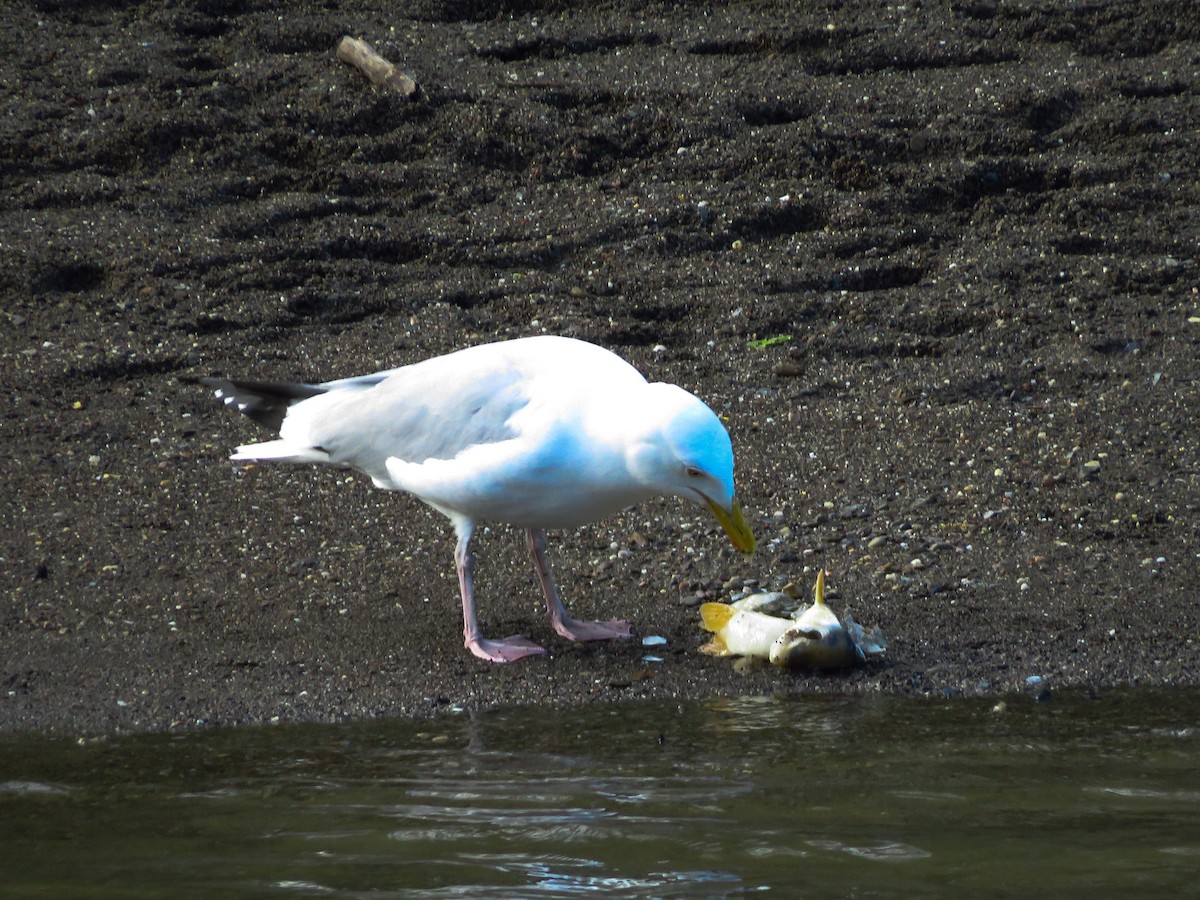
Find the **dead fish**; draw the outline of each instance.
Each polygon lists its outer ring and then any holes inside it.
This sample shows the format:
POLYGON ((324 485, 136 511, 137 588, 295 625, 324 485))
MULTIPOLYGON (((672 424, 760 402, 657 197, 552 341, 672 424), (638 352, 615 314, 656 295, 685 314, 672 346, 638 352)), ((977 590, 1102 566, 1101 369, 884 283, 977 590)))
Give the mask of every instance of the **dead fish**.
POLYGON ((701 606, 701 615, 705 628, 713 633, 713 638, 700 649, 707 654, 721 656, 731 655, 754 656, 767 659, 779 667, 811 669, 843 668, 852 666, 884 651, 886 645, 878 626, 868 633, 847 612, 844 625, 825 603, 825 575, 819 571, 812 605, 787 618, 766 614, 755 609, 720 603, 706 603, 701 606))

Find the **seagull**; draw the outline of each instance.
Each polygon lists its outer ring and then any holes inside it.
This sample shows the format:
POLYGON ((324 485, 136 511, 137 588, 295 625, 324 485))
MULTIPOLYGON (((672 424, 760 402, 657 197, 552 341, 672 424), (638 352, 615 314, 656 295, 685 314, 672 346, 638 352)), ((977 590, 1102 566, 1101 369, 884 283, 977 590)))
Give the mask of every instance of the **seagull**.
POLYGON ((575 620, 565 610, 547 559, 546 529, 576 528, 656 496, 678 496, 708 508, 740 552, 750 554, 756 543, 735 493, 731 438, 715 413, 697 397, 672 383, 651 383, 624 359, 595 344, 562 336, 544 335, 477 345, 395 369, 316 384, 201 378, 219 400, 279 434, 277 439, 237 447, 231 460, 326 464, 358 470, 381 489, 408 492, 448 517, 456 532, 455 560, 462 602, 465 646, 476 656, 500 664, 546 651, 520 634, 494 641, 483 637, 477 619, 470 540, 481 522, 505 523, 524 529, 553 630, 571 641, 590 641, 630 637, 630 624, 622 620, 595 622, 575 620))

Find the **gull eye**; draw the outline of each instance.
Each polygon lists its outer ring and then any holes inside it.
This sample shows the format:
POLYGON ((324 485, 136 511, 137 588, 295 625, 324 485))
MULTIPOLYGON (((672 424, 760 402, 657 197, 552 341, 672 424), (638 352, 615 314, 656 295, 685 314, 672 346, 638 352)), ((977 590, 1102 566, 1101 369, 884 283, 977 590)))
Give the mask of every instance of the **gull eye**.
POLYGON ((704 474, 700 468, 693 465, 685 465, 685 474, 690 478, 698 478, 704 474))

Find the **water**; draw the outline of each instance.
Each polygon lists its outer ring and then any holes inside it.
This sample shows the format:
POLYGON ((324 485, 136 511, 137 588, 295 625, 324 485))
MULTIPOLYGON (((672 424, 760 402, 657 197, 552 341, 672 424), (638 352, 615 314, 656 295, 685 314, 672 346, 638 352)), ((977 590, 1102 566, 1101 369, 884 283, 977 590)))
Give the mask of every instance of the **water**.
POLYGON ((1191 894, 1200 868, 1200 690, 1112 692, 1095 698, 1057 693, 1049 703, 1011 697, 1004 713, 977 699, 936 702, 887 697, 805 697, 634 704, 564 711, 509 710, 419 722, 387 721, 341 726, 285 726, 132 737, 91 744, 42 740, 0 741, 0 897, 193 897, 745 897, 1089 896, 1191 894))

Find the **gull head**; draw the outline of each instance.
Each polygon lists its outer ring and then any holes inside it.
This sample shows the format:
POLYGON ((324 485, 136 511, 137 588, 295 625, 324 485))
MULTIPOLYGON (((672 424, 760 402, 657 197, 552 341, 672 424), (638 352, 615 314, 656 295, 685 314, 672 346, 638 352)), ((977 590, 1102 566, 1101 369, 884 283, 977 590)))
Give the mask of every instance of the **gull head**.
POLYGON ((708 507, 740 553, 750 554, 755 548, 755 539, 746 521, 735 492, 733 452, 729 434, 715 413, 698 398, 676 385, 656 383, 649 385, 648 402, 642 410, 641 436, 630 444, 628 464, 630 471, 658 493, 674 495, 708 507))

